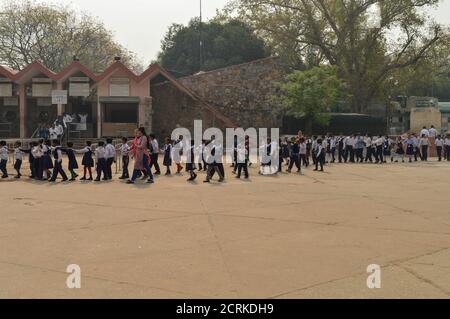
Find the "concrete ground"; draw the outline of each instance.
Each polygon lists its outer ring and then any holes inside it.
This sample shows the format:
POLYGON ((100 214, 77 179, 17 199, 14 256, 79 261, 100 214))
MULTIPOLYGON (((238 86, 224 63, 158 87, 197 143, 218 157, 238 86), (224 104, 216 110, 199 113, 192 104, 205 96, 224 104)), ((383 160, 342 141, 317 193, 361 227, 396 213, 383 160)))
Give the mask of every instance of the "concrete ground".
POLYGON ((284 174, 278 177, 258 177, 256 168, 251 169, 251 181, 238 181, 228 172, 227 183, 206 185, 202 183, 203 173, 193 186, 186 182, 187 176, 159 177, 154 185, 140 184, 131 186, 117 180, 105 183, 39 183, 28 179, 0 181, 0 297, 5 298, 417 298, 450 298, 450 163, 437 163, 433 162, 412 164, 363 165, 337 164, 327 167, 325 173, 317 173, 308 168, 303 176, 284 174), (370 264, 381 265, 381 289, 367 289, 367 269, 370 264), (68 264, 78 264, 81 268, 81 289, 67 289, 68 264))

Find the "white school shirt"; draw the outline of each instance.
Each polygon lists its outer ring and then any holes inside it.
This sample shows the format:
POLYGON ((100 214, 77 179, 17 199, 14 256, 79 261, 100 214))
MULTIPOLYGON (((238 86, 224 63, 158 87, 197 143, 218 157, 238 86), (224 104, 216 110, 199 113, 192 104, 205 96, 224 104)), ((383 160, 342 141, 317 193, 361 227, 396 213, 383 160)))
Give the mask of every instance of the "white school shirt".
POLYGON ((314 148, 316 156, 319 156, 321 154, 323 147, 321 144, 316 144, 316 147, 314 148))
POLYGON ((41 150, 40 146, 34 146, 31 151, 31 155, 32 154, 34 158, 41 158, 43 154, 41 150))
POLYGON ((62 125, 57 125, 55 129, 55 134, 56 132, 57 136, 63 135, 64 131, 64 129, 62 125))
POLYGON ((330 139, 330 148, 336 148, 336 137, 335 139, 334 137, 330 139))
POLYGON ((102 159, 106 159, 106 152, 105 147, 101 146, 96 148, 95 153, 97 160, 102 159))
POLYGON ((429 136, 435 138, 437 135, 437 130, 435 128, 431 128, 429 131, 429 136))
POLYGON ((435 143, 436 147, 442 147, 444 146, 444 142, 443 140, 438 138, 438 139, 435 140, 435 143))
POLYGON ((49 131, 50 139, 52 140, 57 139, 56 129, 52 128, 50 128, 49 131))
POLYGON ((15 160, 21 160, 22 162, 23 156, 24 153, 19 149, 21 148, 15 148, 14 150, 14 154, 15 160))
POLYGON ((307 151, 307 145, 304 141, 303 143, 300 143, 299 146, 299 154, 304 155, 306 155, 307 151))
POLYGON ((352 137, 347 137, 346 140, 345 144, 347 145, 345 146, 350 146, 354 147, 355 145, 355 139, 352 137))
POLYGON ((237 159, 238 163, 245 163, 247 156, 247 150, 245 146, 245 143, 239 143, 237 147, 237 159))
POLYGON ((427 137, 431 136, 430 135, 430 131, 427 129, 422 129, 420 133, 420 136, 425 135, 427 137))
POLYGON ((372 141, 372 147, 376 147, 376 143, 377 139, 375 138, 373 138, 372 141))
POLYGON ((446 138, 444 142, 445 147, 446 146, 450 146, 450 138, 446 138))
POLYGON ((424 137, 426 138, 421 138, 419 142, 419 145, 422 146, 427 146, 429 145, 429 141, 428 138, 424 137))
POLYGON ((130 149, 129 145, 125 143, 126 144, 122 144, 120 148, 121 156, 128 156, 128 154, 130 150, 130 149))
POLYGON ((62 161, 62 152, 60 147, 56 148, 56 161, 59 163, 63 162, 62 161))
POLYGON ((384 142, 384 138, 383 137, 379 137, 381 138, 376 139, 375 143, 377 147, 378 146, 382 146, 384 142))
POLYGON ((364 141, 366 147, 371 147, 372 145, 372 139, 370 137, 366 137, 365 136, 364 141))
POLYGON ((159 145, 157 140, 155 139, 154 139, 149 143, 151 143, 152 149, 152 153, 154 154, 159 153, 159 145))
POLYGON ((8 158, 8 150, 7 146, 3 146, 0 150, 0 159, 2 160, 6 160, 7 162, 8 158))
POLYGON ((113 145, 111 144, 107 144, 105 148, 104 147, 105 153, 104 157, 107 159, 114 158, 115 158, 116 154, 116 151, 113 145))

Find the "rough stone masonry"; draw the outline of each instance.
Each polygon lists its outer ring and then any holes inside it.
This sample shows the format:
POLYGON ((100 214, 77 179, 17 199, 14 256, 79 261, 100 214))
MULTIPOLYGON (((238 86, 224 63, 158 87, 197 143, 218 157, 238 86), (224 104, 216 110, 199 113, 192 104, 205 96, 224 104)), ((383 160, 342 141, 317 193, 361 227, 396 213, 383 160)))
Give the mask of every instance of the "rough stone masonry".
POLYGON ((237 126, 245 128, 250 127, 282 127, 282 114, 280 106, 273 102, 273 95, 277 92, 276 83, 283 79, 283 68, 278 59, 272 57, 190 76, 178 79, 181 83, 197 95, 201 100, 194 100, 175 88, 173 84, 166 82, 152 86, 153 108, 153 131, 160 136, 169 136, 174 127, 184 127, 192 129, 194 119, 202 119, 205 125, 223 128, 223 124, 205 107, 205 103, 211 105, 234 122, 237 126))

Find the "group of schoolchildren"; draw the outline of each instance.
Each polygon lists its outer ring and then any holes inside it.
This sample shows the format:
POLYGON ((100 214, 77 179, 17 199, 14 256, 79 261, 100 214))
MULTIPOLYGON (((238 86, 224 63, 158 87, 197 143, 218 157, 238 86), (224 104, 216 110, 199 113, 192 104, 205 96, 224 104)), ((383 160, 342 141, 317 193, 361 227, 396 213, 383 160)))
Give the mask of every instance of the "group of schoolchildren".
MULTIPOLYGON (((346 136, 342 135, 334 136, 330 134, 320 137, 303 136, 301 132, 295 137, 282 139, 277 143, 272 142, 270 138, 260 148, 270 156, 278 149, 279 166, 277 171, 268 174, 275 174, 282 171, 283 163, 287 166, 287 173, 291 173, 294 165, 299 173, 303 167, 309 167, 311 159, 316 171, 323 171, 325 163, 386 163, 389 158, 393 162, 409 160, 409 162, 421 160, 427 162, 430 147, 434 147, 439 161, 445 160, 450 161, 450 136, 442 137, 430 129, 423 128, 419 137, 413 133, 393 139, 388 136, 374 136, 357 134, 346 136), (433 144, 429 138, 433 136, 433 144)), ((113 178, 112 167, 117 161, 117 153, 121 154, 122 174, 120 180, 130 179, 129 165, 134 149, 134 144, 122 137, 122 142, 116 149, 112 139, 98 142, 94 150, 91 142, 87 141, 83 149, 79 150, 73 149, 73 143, 69 142, 63 148, 58 140, 32 142, 29 149, 24 149, 20 142, 16 142, 13 149, 9 149, 5 141, 0 141, 0 170, 3 178, 8 178, 7 165, 10 152, 14 153, 14 162, 15 178, 20 179, 23 157, 28 154, 30 166, 30 178, 55 182, 59 175, 63 181, 75 181, 79 176, 76 171, 79 167, 76 154, 82 154, 83 181, 93 181, 93 169, 97 170, 95 181, 107 181, 113 178), (67 168, 70 173, 70 180, 65 171, 63 165, 64 155, 68 160, 67 168)), ((223 148, 213 137, 211 141, 203 141, 200 146, 191 141, 189 150, 191 161, 186 162, 186 170, 190 176, 188 181, 194 181, 197 177, 197 171, 206 171, 206 178, 204 182, 209 183, 216 173, 219 177, 219 181, 224 182, 225 172, 222 161, 214 158, 216 152, 223 153, 223 148), (194 160, 194 153, 201 155, 194 160), (205 158, 205 154, 210 154, 211 158, 205 158)), ((165 175, 171 175, 172 162, 176 164, 176 174, 180 174, 185 169, 182 165, 183 145, 183 135, 174 141, 167 137, 161 150, 155 135, 149 135, 149 162, 150 172, 142 171, 143 178, 152 177, 152 168, 156 176, 162 173, 158 161, 160 151, 164 156, 162 165, 166 168, 165 175)), ((233 174, 240 179, 243 172, 245 179, 249 178, 248 167, 252 165, 249 156, 250 143, 248 136, 239 141, 235 137, 233 155, 233 174)), ((261 164, 259 173, 265 175, 264 171, 270 166, 270 162, 261 164)))
POLYGON ((445 160, 450 161, 450 135, 444 138, 436 133, 433 127, 429 130, 424 127, 419 135, 412 133, 394 138, 380 135, 376 136, 356 134, 347 136, 342 135, 336 136, 331 134, 321 137, 315 136, 311 138, 300 135, 291 139, 286 138, 281 142, 280 153, 280 163, 285 162, 288 167, 287 172, 291 172, 294 165, 299 173, 302 165, 308 167, 310 157, 316 166, 317 171, 319 165, 322 172, 324 163, 373 163, 380 164, 385 163, 390 159, 391 162, 405 162, 406 158, 410 162, 421 160, 422 161, 428 161, 430 150, 434 146, 439 161, 445 160))
POLYGON ((108 139, 105 147, 105 142, 99 142, 94 152, 92 149, 92 143, 88 141, 85 148, 81 150, 77 150, 73 149, 73 143, 68 142, 66 147, 62 147, 59 140, 50 141, 41 139, 30 144, 30 148, 26 149, 22 148, 21 142, 16 142, 13 149, 8 148, 5 141, 0 141, 0 152, 1 162, 0 166, 3 180, 9 177, 6 166, 10 152, 14 152, 14 169, 16 172, 15 178, 19 180, 22 176, 21 169, 24 155, 28 153, 28 158, 30 166, 30 178, 42 181, 48 181, 55 182, 59 175, 64 182, 69 180, 63 166, 63 158, 66 154, 68 161, 68 170, 71 175, 70 181, 75 181, 79 175, 75 172, 79 168, 77 160, 76 154, 83 154, 82 163, 84 170, 84 174, 81 180, 93 180, 92 169, 94 166, 94 157, 95 155, 97 174, 96 181, 100 181, 103 174, 103 180, 108 180, 112 179, 112 165, 115 160, 116 154, 116 150, 112 143, 112 139, 108 139))

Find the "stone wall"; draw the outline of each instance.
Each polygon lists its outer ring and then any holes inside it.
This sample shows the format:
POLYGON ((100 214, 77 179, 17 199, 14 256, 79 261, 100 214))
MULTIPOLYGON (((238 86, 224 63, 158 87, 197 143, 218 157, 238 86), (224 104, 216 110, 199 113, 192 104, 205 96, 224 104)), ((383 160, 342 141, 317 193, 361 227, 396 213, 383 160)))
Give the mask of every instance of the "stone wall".
POLYGON ((411 113, 410 121, 411 119, 411 124, 410 131, 419 133, 422 129, 424 127, 430 128, 432 124, 440 133, 442 121, 442 115, 440 111, 437 107, 421 107, 417 108, 412 108, 411 113))
MULTIPOLYGON (((283 80, 283 69, 277 58, 264 59, 199 74, 179 79, 180 83, 192 91, 205 102, 214 107, 233 121, 235 125, 246 128, 251 127, 281 127, 282 119, 280 108, 272 102, 272 97, 276 91, 275 82, 283 80)), ((222 128, 222 124, 211 115, 200 102, 195 101, 179 91, 169 82, 152 86, 153 108, 153 130, 158 133, 166 135, 170 127, 181 126, 191 128, 194 119, 202 119, 210 123, 214 123, 216 127, 222 128)))
MULTIPOLYGON (((179 127, 188 128, 193 135, 193 128, 194 120, 203 120, 204 126, 213 127, 216 121, 212 113, 206 109, 202 103, 193 99, 170 83, 164 83, 153 85, 151 89, 152 99, 152 131, 159 136, 161 143, 165 137, 170 137, 173 130, 179 127)), ((223 128, 218 122, 216 127, 223 128)))

